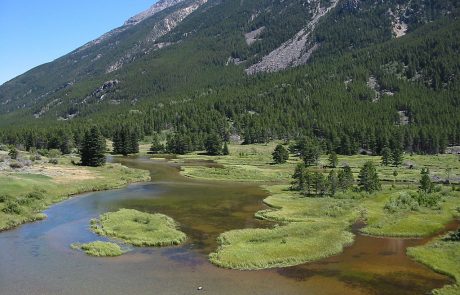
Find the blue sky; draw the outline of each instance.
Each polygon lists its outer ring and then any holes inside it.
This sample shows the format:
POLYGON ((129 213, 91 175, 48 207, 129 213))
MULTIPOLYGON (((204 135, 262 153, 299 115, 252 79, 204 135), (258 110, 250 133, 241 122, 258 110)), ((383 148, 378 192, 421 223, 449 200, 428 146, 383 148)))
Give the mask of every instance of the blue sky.
POLYGON ((106 32, 123 24, 126 19, 146 9, 156 2, 155 0, 42 0, 0 0, 0 85, 36 66, 53 60, 96 38, 106 32))

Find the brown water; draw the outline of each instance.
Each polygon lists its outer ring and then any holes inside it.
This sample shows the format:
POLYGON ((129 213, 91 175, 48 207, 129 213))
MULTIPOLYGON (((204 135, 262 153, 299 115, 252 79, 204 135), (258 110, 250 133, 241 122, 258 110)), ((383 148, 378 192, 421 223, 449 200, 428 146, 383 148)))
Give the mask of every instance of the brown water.
MULTIPOLYGON (((405 248, 422 244, 427 240, 376 238, 357 235, 355 243, 341 254, 318 262, 295 267, 258 271, 240 271, 220 269, 207 262, 207 254, 216 248, 215 239, 221 232, 237 228, 269 226, 253 218, 254 213, 263 207, 262 200, 267 194, 255 185, 207 182, 188 179, 179 175, 179 167, 160 161, 152 161, 145 159, 121 159, 123 163, 131 167, 150 169, 153 182, 133 185, 123 189, 82 195, 56 205, 47 210, 48 220, 24 225, 14 230, 0 233, 0 294, 204 294, 335 294, 425 294, 430 290, 451 282, 448 278, 435 273, 405 257, 405 248), (177 220, 189 237, 188 242, 182 246, 166 248, 137 248, 118 258, 94 258, 69 248, 70 243, 92 241, 99 238, 88 230, 89 220, 104 212, 111 211, 120 208, 135 208, 144 211, 165 213, 177 220), (197 290, 198 285, 205 288, 201 291, 197 290)), ((199 165, 214 165, 208 162, 199 165)))

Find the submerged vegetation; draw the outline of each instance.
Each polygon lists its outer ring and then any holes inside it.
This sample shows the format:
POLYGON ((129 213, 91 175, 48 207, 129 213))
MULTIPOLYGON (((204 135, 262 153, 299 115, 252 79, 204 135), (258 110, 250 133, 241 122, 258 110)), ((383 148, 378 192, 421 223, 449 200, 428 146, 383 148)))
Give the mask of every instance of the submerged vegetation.
POLYGON ((97 241, 83 244, 75 243, 71 245, 71 249, 78 249, 83 251, 87 254, 92 256, 101 257, 110 257, 119 256, 125 253, 119 245, 115 243, 109 242, 97 241))
POLYGON ((153 214, 142 212, 132 209, 120 209, 119 211, 102 214, 99 219, 95 219, 91 220, 91 229, 96 233, 102 236, 119 239, 135 246, 159 246, 157 247, 176 245, 183 243, 186 239, 186 235, 177 229, 178 225, 173 219, 165 215, 157 213, 153 214))

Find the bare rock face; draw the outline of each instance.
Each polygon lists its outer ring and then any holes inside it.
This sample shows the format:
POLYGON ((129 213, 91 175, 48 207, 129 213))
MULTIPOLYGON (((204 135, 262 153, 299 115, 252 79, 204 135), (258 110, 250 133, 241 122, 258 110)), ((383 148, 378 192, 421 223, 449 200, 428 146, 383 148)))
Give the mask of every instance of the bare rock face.
POLYGON ((126 21, 124 25, 127 26, 133 25, 137 24, 147 18, 148 18, 165 9, 182 2, 186 0, 161 0, 159 1, 148 9, 130 18, 126 21))
POLYGON ((311 36, 321 18, 331 11, 338 4, 339 0, 334 0, 330 2, 329 6, 323 7, 321 5, 321 1, 317 1, 317 5, 312 18, 310 22, 292 38, 284 43, 279 47, 263 57, 261 61, 245 70, 248 75, 252 75, 261 72, 274 72, 286 69, 286 68, 298 66, 306 63, 309 59, 314 51, 318 49, 319 45, 313 42, 311 36))
MULTIPOLYGON (((123 67, 124 65, 134 61, 140 56, 147 54, 154 50, 157 50, 170 45, 169 43, 155 44, 156 40, 169 32, 173 29, 189 15, 209 0, 195 0, 190 5, 174 11, 154 25, 147 37, 143 40, 140 41, 133 47, 122 57, 106 68, 106 74, 117 70, 123 67)), ((136 24, 158 12, 166 8, 184 1, 184 0, 167 0, 159 2, 150 9, 128 20, 127 24, 132 25, 136 24)))

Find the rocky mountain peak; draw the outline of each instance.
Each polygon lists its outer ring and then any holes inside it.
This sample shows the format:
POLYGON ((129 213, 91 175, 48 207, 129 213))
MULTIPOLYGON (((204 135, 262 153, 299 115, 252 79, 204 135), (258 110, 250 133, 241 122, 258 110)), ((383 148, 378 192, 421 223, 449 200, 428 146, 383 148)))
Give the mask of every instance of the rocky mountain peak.
POLYGON ((144 20, 165 9, 185 1, 186 0, 161 0, 156 3, 146 10, 128 19, 124 24, 126 26, 135 25, 144 20))

